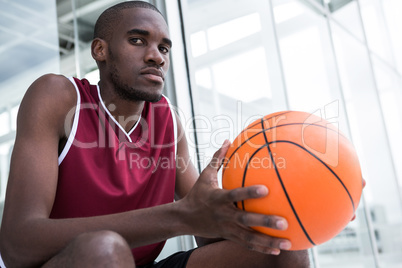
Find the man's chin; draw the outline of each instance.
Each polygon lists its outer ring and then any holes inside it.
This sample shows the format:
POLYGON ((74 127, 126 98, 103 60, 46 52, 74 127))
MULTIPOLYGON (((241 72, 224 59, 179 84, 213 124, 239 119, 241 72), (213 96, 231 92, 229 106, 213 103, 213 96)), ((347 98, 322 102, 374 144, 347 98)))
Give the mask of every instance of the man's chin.
POLYGON ((162 94, 161 93, 157 94, 148 94, 144 93, 142 94, 137 94, 134 96, 132 96, 132 100, 135 101, 145 101, 153 103, 155 103, 161 100, 162 96, 162 94))
POLYGON ((150 102, 155 103, 160 101, 162 97, 162 94, 160 94, 156 96, 155 97, 148 100, 146 101, 150 102))
POLYGON ((160 101, 162 97, 162 89, 154 90, 150 91, 152 92, 147 91, 137 90, 132 88, 131 90, 124 91, 120 91, 121 97, 125 98, 123 99, 134 101, 134 102, 139 101, 145 101, 154 103, 160 101))
POLYGON ((133 95, 134 98, 138 98, 138 100, 150 102, 154 103, 160 101, 162 97, 163 85, 158 85, 152 88, 153 87, 151 87, 145 90, 135 90, 135 89, 132 91, 133 95))

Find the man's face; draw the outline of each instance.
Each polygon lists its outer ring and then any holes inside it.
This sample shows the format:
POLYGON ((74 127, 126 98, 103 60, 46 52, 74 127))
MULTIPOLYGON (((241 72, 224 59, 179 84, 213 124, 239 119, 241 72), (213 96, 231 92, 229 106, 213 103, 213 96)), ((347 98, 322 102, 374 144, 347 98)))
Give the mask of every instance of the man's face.
POLYGON ((120 22, 113 33, 108 47, 109 57, 106 63, 109 69, 110 77, 116 91, 122 98, 135 101, 139 100, 152 101, 150 102, 158 101, 161 97, 165 75, 169 68, 169 54, 171 46, 167 25, 164 19, 158 12, 144 8, 130 8, 122 11, 122 18, 120 22))

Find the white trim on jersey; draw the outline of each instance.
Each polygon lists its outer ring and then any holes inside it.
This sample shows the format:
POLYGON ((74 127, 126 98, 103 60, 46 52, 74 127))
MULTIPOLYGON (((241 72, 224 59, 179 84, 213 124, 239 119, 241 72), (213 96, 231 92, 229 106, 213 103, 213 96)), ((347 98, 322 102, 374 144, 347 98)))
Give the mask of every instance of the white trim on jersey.
POLYGON ((177 136, 177 122, 175 113, 172 105, 170 101, 167 97, 163 95, 168 103, 169 105, 172 117, 174 130, 174 135, 175 151, 175 158, 177 158, 177 143, 178 145, 177 136))
POLYGON ((71 131, 67 141, 59 157, 58 158, 58 164, 60 165, 64 159, 72 145, 74 141, 78 126, 79 117, 81 100, 80 93, 78 87, 75 82, 73 77, 72 77, 67 78, 71 81, 75 88, 77 95, 77 103, 75 111, 73 123, 71 131))
POLYGON ((6 268, 6 267, 2 259, 1 254, 0 255, 0 267, 2 268, 6 268))
MULTIPOLYGON (((60 165, 66 156, 74 141, 76 134, 78 126, 79 117, 81 106, 81 98, 79 90, 77 85, 73 77, 68 78, 74 86, 77 94, 77 103, 75 111, 73 123, 71 131, 67 141, 61 153, 58 158, 58 164, 60 165)), ((141 119, 141 115, 136 123, 128 133, 125 130, 117 121, 111 114, 109 110, 106 107, 100 94, 100 89, 98 84, 97 86, 98 96, 102 106, 109 116, 114 122, 123 132, 126 136, 129 141, 132 142, 132 140, 130 136, 133 131, 137 128, 139 124, 141 119)), ((173 123, 174 133, 175 153, 176 158, 177 156, 177 122, 175 113, 172 105, 170 101, 167 97, 163 95, 163 96, 167 101, 169 105, 172 117, 173 123)))
POLYGON ((102 106, 109 116, 114 122, 122 131, 126 136, 129 141, 132 142, 132 140, 130 136, 135 129, 136 129, 139 124, 141 119, 141 114, 139 117, 136 123, 131 129, 128 133, 125 130, 117 121, 111 114, 109 110, 107 109, 101 96, 100 91, 99 85, 97 85, 98 96, 102 106))

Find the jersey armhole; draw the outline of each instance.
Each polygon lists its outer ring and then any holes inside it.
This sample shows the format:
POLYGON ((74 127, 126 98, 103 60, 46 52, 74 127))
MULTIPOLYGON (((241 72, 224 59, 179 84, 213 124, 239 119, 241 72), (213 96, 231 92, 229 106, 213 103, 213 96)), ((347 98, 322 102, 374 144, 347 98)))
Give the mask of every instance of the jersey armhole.
POLYGON ((173 122, 174 133, 174 137, 175 153, 175 159, 177 159, 177 124, 176 115, 172 105, 170 101, 167 97, 163 95, 166 100, 168 103, 170 109, 173 122))
POLYGON ((58 158, 58 164, 60 165, 66 156, 74 141, 78 126, 80 107, 81 102, 80 93, 78 87, 73 77, 68 77, 68 78, 72 84, 73 84, 77 94, 77 102, 75 110, 71 110, 68 112, 67 117, 74 111, 74 116, 72 128, 67 141, 61 153, 58 158))

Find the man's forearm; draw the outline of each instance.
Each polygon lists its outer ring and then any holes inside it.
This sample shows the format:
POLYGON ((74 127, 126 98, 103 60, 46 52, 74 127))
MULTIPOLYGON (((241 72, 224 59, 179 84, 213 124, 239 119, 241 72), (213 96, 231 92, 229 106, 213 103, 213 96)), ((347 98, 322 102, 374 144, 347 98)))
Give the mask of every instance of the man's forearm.
POLYGON ((116 232, 123 236, 132 248, 146 245, 162 241, 172 237, 184 234, 184 230, 189 230, 183 224, 180 206, 179 202, 175 202, 159 206, 115 214, 85 218, 64 219, 32 218, 16 224, 4 223, 1 235, 1 253, 11 262, 20 262, 25 264, 21 266, 40 264, 47 260, 61 250, 72 240, 80 234, 87 232, 103 230, 108 230, 116 232))

